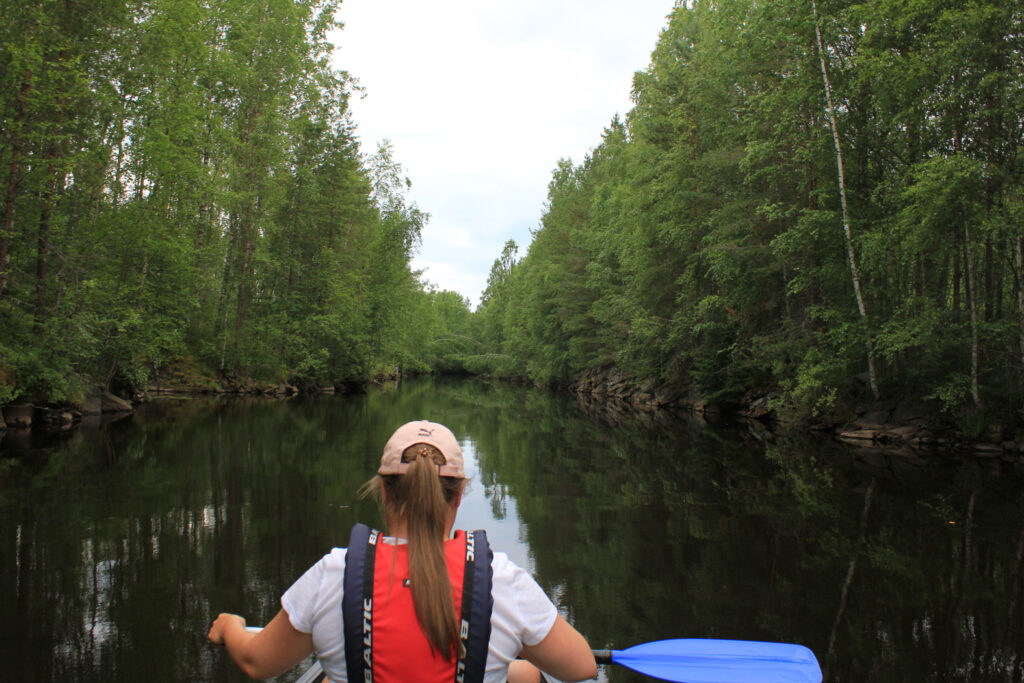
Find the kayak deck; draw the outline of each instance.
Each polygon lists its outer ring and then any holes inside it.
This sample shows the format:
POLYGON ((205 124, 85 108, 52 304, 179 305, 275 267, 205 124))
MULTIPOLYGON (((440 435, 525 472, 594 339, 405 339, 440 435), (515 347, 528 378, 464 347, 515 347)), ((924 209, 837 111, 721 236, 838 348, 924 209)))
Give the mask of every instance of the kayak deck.
POLYGON ((326 680, 326 676, 319 661, 314 661, 312 665, 308 668, 296 682, 297 683, 320 683, 326 680))

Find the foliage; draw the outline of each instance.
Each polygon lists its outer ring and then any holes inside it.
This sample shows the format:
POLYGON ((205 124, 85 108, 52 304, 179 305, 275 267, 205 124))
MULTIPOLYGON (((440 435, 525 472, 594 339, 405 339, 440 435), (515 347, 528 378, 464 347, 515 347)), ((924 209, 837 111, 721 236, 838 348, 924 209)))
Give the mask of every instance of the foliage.
POLYGON ((712 403, 733 407, 750 391, 777 391, 775 401, 796 416, 830 419, 873 397, 867 382, 866 339, 882 392, 893 399, 939 400, 951 417, 966 410, 1012 420, 1022 405, 1024 320, 1021 202, 1024 138, 1020 57, 1024 35, 1019 8, 1002 0, 950 3, 829 1, 816 4, 843 158, 852 251, 845 246, 834 143, 825 113, 825 95, 811 3, 695 0, 676 5, 646 67, 634 78, 633 109, 606 129, 603 141, 578 164, 563 159, 552 176, 545 213, 526 255, 502 281, 502 298, 485 299, 477 315, 485 322, 492 368, 555 383, 595 368, 617 366, 642 381, 680 383, 712 403), (866 314, 859 314, 851 281, 850 255, 855 253, 866 314))
POLYGON ((328 32, 337 27, 338 0, 229 0, 208 4, 178 0, 69 2, 0 0, 0 187, 4 187, 0 247, 0 361, 5 371, 1 404, 21 393, 52 400, 69 400, 97 386, 138 389, 175 358, 198 358, 206 375, 323 384, 393 371, 432 368, 409 315, 440 316, 408 264, 428 216, 404 199, 409 183, 387 145, 368 157, 360 151, 347 107, 353 85, 347 73, 330 67, 328 32))
POLYGON ((137 389, 177 358, 197 359, 208 376, 323 384, 413 371, 477 372, 554 384, 613 366, 650 385, 671 383, 722 407, 734 407, 751 393, 768 394, 797 415, 828 419, 873 396, 861 378, 871 360, 882 392, 891 398, 933 400, 954 420, 1016 420, 1024 406, 1024 261, 1022 15, 1006 1, 936 2, 825 0, 813 11, 807 1, 696 0, 675 6, 646 66, 634 79, 632 111, 611 120, 600 142, 581 162, 558 161, 538 229, 524 253, 510 240, 498 255, 476 313, 460 295, 426 287, 408 265, 428 216, 407 199, 409 183, 387 142, 370 155, 362 152, 347 108, 354 82, 328 63, 339 0, 31 2, 0 1, 0 346, 4 402, 20 394, 69 401, 98 385, 137 389), (848 250, 820 58, 824 59, 831 87, 850 221, 848 250), (865 313, 850 283, 854 255, 865 313))

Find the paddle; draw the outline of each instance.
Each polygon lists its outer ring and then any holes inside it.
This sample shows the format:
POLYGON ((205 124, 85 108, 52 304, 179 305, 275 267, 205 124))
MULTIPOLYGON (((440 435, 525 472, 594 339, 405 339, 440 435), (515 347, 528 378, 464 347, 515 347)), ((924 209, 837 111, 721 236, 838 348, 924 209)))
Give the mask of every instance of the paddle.
MULTIPOLYGON (((699 639, 672 639, 642 644, 621 651, 611 650, 594 650, 595 659, 599 664, 614 663, 649 676, 679 683, 821 683, 822 674, 814 654, 806 647, 792 644, 750 641, 699 639)), ((313 683, 324 679, 319 661, 314 663, 296 683, 313 683)))
POLYGON ((806 647, 793 644, 751 641, 700 639, 671 639, 642 644, 620 651, 595 649, 594 654, 598 663, 615 663, 649 676, 679 683, 821 683, 822 674, 814 654, 806 647))

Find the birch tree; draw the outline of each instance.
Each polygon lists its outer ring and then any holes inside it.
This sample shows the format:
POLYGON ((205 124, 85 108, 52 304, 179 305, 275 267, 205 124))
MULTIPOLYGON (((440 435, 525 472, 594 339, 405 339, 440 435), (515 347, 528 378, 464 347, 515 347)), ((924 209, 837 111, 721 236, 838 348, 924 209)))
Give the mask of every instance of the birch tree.
POLYGON ((837 124, 831 86, 829 81, 825 50, 822 38, 816 0, 811 0, 817 48, 826 102, 826 113, 833 139, 837 172, 837 179, 840 198, 842 220, 848 264, 859 315, 864 328, 864 335, 870 386, 875 399, 880 398, 880 393, 875 365, 872 339, 867 310, 864 300, 851 231, 849 209, 847 199, 841 141, 837 124))

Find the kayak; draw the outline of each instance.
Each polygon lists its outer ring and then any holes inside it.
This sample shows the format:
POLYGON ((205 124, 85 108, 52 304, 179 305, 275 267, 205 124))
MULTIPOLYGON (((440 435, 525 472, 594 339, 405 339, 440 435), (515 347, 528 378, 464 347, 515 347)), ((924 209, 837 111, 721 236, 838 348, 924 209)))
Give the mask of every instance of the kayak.
MULTIPOLYGON (((701 683, 822 683, 822 673, 813 652, 804 646, 786 643, 704 639, 672 639, 640 644, 624 650, 593 650, 597 664, 614 663, 655 678, 669 681, 701 683)), ((311 666, 297 679, 297 683, 321 683, 327 680, 320 661, 314 660, 311 666)), ((543 673, 541 678, 548 683, 558 682, 543 673)), ((246 627, 249 631, 258 632, 260 627, 246 627)))
MULTIPOLYGON (((319 661, 314 661, 312 665, 308 668, 295 683, 321 683, 327 679, 319 661)), ((548 683, 558 683, 553 679, 549 678, 546 674, 542 673, 542 680, 548 683)))
POLYGON ((320 683, 326 680, 325 674, 319 661, 314 661, 312 665, 307 669, 297 681, 296 683, 320 683))

